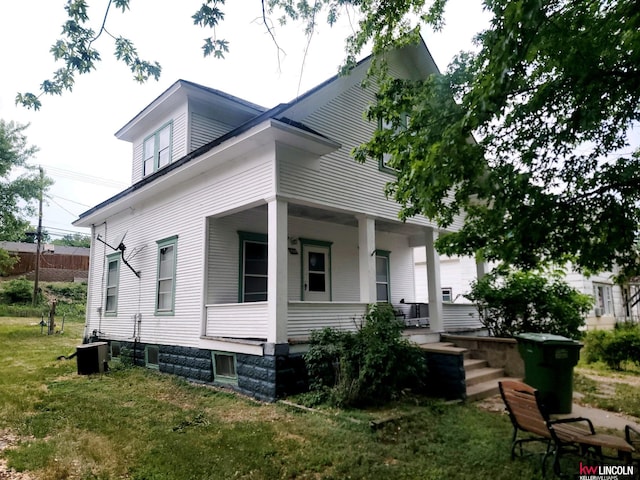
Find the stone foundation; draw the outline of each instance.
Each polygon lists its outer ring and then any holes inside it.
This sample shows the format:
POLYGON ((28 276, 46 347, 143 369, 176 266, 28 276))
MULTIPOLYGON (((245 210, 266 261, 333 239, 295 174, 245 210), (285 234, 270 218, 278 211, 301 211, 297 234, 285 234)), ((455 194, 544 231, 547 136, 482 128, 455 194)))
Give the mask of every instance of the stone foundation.
MULTIPOLYGON (((203 349, 168 345, 152 345, 158 347, 158 368, 160 372, 173 374, 195 382, 223 386, 263 401, 272 402, 278 399, 307 390, 307 375, 302 355, 290 355, 287 348, 273 349, 273 355, 260 356, 235 353, 237 382, 230 383, 228 379, 218 382, 214 376, 212 351, 203 349)), ((146 367, 145 350, 146 344, 123 341, 119 341, 121 347, 120 360, 142 367, 146 367)))

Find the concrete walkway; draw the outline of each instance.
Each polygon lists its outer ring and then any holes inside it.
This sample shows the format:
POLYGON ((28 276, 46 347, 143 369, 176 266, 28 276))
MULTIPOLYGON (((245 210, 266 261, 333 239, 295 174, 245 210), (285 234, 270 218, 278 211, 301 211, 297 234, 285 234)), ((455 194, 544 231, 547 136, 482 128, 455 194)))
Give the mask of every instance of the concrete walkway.
POLYGON ((584 406, 573 402, 572 408, 572 412, 568 414, 550 415, 554 418, 583 417, 590 419, 597 430, 598 427, 605 428, 615 429, 623 431, 626 425, 630 425, 640 430, 640 420, 632 417, 621 414, 603 410, 597 408, 584 406))

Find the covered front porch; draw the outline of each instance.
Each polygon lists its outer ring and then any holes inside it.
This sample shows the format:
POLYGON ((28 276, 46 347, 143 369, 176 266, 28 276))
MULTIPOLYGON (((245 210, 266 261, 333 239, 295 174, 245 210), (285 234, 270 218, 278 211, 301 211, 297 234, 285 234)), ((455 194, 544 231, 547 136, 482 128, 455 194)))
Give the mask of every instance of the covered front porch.
POLYGON ((262 204, 212 217, 206 218, 205 298, 202 339, 244 340, 272 344, 289 344, 305 342, 313 330, 329 327, 344 330, 356 330, 363 321, 368 305, 377 302, 390 302, 405 322, 412 317, 417 325, 436 333, 445 331, 446 310, 451 315, 452 306, 444 305, 440 294, 439 257, 433 246, 438 231, 431 227, 391 221, 363 214, 326 208, 319 205, 275 197, 262 204), (428 315, 415 314, 411 307, 415 300, 413 247, 422 246, 426 249, 429 293, 428 315))

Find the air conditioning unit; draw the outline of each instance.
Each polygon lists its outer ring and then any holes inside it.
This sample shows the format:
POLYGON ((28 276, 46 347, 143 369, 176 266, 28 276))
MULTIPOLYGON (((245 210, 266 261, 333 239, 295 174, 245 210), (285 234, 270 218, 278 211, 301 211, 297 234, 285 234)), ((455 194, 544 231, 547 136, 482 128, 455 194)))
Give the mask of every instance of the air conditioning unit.
POLYGON ((601 317, 603 313, 601 308, 597 307, 595 309, 595 316, 597 317, 601 317))
POLYGON ((103 373, 108 367, 107 360, 108 362, 109 348, 107 342, 95 342, 81 345, 76 348, 77 367, 79 375, 87 375, 97 373, 103 373))

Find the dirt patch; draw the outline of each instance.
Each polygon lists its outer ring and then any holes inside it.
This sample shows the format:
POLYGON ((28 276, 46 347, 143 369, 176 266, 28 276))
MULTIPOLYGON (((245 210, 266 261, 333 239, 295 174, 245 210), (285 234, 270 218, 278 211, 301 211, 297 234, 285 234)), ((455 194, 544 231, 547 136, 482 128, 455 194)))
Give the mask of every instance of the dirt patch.
MULTIPOLYGON (((0 458, 0 480, 35 480, 34 477, 27 473, 22 472, 18 472, 8 467, 6 459, 0 458)), ((19 437, 9 431, 4 430, 0 430, 0 457, 1 457, 4 450, 11 448, 18 443, 19 437)))
POLYGON ((581 369, 576 368, 575 372, 583 376, 599 383, 600 387, 613 385, 614 384, 626 384, 631 386, 640 387, 640 376, 636 375, 619 375, 613 374, 605 376, 594 373, 593 371, 580 368, 581 369))

